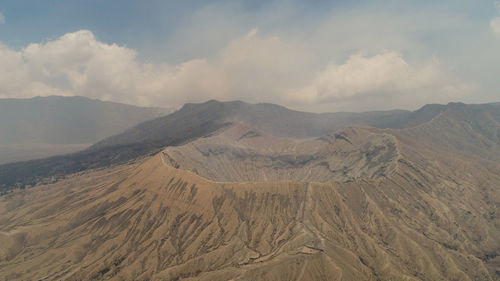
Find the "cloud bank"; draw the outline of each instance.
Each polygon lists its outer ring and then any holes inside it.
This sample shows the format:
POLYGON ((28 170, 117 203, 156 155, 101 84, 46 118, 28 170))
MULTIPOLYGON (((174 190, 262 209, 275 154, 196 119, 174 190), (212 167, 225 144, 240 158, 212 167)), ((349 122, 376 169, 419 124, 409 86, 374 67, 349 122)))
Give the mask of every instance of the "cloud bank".
POLYGON ((370 105, 379 108, 383 108, 384 104, 399 107, 406 107, 410 104, 417 104, 422 100, 450 100, 463 98, 465 94, 473 90, 473 86, 452 79, 444 72, 439 62, 436 58, 421 65, 411 65, 397 52, 387 52, 371 56, 365 56, 361 54, 352 55, 344 64, 331 63, 325 69, 318 73, 309 85, 295 93, 295 100, 309 104, 342 104, 349 108, 350 104, 362 100, 371 100, 370 105))
POLYGON ((140 60, 136 51, 125 46, 100 42, 90 30, 82 30, 40 43, 29 44, 18 51, 0 43, 0 97, 26 97, 56 95, 77 95, 147 106, 177 107, 186 102, 201 102, 209 99, 230 100, 238 99, 250 102, 273 102, 305 110, 322 111, 384 109, 397 107, 404 108, 414 108, 420 106, 419 102, 446 102, 464 97, 471 91, 472 86, 450 77, 435 57, 424 63, 409 62, 400 52, 390 51, 369 55, 358 53, 351 54, 345 61, 326 61, 322 64, 317 63, 317 58, 305 49, 276 36, 261 36, 257 29, 253 29, 246 34, 232 40, 215 54, 209 57, 189 60, 176 64, 140 60))

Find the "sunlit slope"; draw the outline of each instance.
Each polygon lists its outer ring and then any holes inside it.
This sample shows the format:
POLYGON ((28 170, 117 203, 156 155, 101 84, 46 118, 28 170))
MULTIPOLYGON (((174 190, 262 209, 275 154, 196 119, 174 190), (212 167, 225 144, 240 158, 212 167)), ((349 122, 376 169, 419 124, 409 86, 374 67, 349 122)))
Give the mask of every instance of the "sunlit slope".
MULTIPOLYGON (((431 141, 417 145, 402 133, 379 145, 384 148, 395 142, 397 158, 391 158, 391 170, 371 176, 362 173, 354 177, 325 182, 321 179, 239 182, 219 182, 208 180, 188 170, 174 168, 160 153, 138 164, 77 174, 53 185, 44 186, 0 198, 0 276, 7 280, 322 280, 500 280, 500 220, 498 212, 500 199, 500 167, 498 163, 480 158, 474 159, 452 152, 452 146, 441 152, 429 148, 431 141)), ((359 128, 337 132, 356 145, 355 136, 363 133, 357 150, 362 151, 368 137, 392 135, 391 131, 359 128)), ((344 144, 332 142, 332 152, 350 148, 344 144)), ((266 147, 247 142, 246 147, 262 148, 266 147)))

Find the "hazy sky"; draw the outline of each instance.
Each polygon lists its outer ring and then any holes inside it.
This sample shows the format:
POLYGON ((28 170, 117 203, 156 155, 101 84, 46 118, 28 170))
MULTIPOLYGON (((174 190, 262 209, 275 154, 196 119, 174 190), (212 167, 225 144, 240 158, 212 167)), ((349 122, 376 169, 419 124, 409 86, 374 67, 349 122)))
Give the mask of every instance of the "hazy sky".
POLYGON ((422 1, 207 1, 50 0, 0 0, 0 97, 19 98, 52 95, 77 95, 147 106, 177 107, 186 102, 201 102, 210 99, 279 103, 293 108, 311 111, 355 111, 399 108, 415 109, 424 104, 457 101, 473 103, 500 101, 500 2, 464 0, 422 1))

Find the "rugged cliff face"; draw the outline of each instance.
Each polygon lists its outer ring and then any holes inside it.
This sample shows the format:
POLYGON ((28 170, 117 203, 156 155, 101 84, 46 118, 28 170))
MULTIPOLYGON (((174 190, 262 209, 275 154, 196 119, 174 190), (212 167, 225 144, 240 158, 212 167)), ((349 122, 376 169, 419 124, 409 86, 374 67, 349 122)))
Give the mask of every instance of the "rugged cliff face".
POLYGON ((272 136, 244 123, 238 123, 215 134, 178 147, 168 147, 160 153, 136 163, 76 174, 56 183, 10 194, 0 199, 0 276, 6 280, 334 280, 500 280, 500 162, 497 157, 498 142, 493 133, 498 123, 488 122, 487 131, 470 122, 477 117, 462 114, 458 120, 454 111, 444 112, 422 125, 406 129, 346 128, 322 137, 299 139, 272 136), (466 131, 469 137, 454 139, 466 131))

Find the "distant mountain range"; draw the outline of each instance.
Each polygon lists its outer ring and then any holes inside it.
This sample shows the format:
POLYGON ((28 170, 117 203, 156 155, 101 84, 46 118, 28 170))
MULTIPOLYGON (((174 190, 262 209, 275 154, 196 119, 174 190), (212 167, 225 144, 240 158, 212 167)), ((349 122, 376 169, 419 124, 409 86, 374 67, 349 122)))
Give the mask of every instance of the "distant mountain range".
POLYGON ((213 100, 200 104, 186 104, 178 111, 172 114, 143 123, 120 134, 101 141, 91 148, 96 149, 105 147, 147 142, 161 142, 167 139, 173 131, 182 130, 194 126, 211 123, 221 125, 226 123, 245 122, 266 132, 271 132, 275 135, 305 138, 322 135, 350 125, 363 125, 381 128, 403 128, 428 121, 445 109, 445 105, 427 105, 414 112, 401 110, 365 112, 361 113, 314 113, 295 111, 278 105, 265 103, 257 104, 250 104, 239 101, 229 102, 220 102, 213 100))
POLYGON ((171 113, 172 109, 152 108, 146 108, 111 102, 107 102, 81 97, 48 96, 50 97, 37 97, 29 99, 0 99, 0 163, 4 163, 50 156, 56 154, 63 154, 80 150, 102 139, 119 133, 141 122, 171 113))
MULTIPOLYGON (((127 162, 142 156, 156 153, 167 146, 183 144, 197 138, 208 135, 237 122, 244 122, 262 131, 278 136, 303 138, 320 136, 348 126, 371 126, 382 129, 387 128, 404 129, 426 123, 446 111, 446 116, 455 114, 455 118, 480 118, 482 114, 497 122, 499 117, 498 110, 500 103, 477 105, 467 105, 459 103, 451 103, 447 105, 430 104, 415 111, 398 110, 357 113, 310 113, 291 110, 279 105, 263 103, 259 104, 249 104, 241 101, 223 102, 212 100, 201 104, 187 104, 174 113, 138 124, 121 133, 102 140, 82 151, 72 154, 22 162, 0 165, 0 182, 4 188, 17 185, 35 184, 41 178, 59 177, 68 174, 94 168, 106 167, 127 162)), ((470 121, 478 125, 485 121, 470 121)), ((88 103, 93 101, 82 98, 83 102, 88 103)), ((131 107, 139 112, 141 108, 131 107)), ((108 106, 121 106, 113 103, 108 106)))
POLYGON ((500 281, 500 103, 427 105, 416 111, 317 114, 294 111, 277 105, 211 101, 201 104, 188 104, 172 114, 141 123, 117 135, 105 139, 78 153, 0 166, 0 181, 3 185, 0 207, 0 279, 11 280, 89 280, 256 281, 354 281, 391 280, 430 281, 441 280, 500 281))

